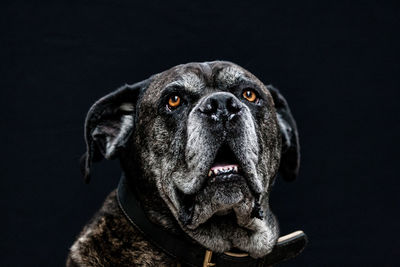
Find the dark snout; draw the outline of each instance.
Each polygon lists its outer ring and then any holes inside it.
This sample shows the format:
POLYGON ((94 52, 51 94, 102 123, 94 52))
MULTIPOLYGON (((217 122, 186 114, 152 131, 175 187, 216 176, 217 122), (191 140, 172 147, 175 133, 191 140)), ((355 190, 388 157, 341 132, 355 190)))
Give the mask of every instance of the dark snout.
POLYGON ((205 98, 199 106, 198 111, 211 120, 217 122, 229 121, 233 119, 239 115, 242 108, 242 104, 233 94, 224 92, 218 92, 212 94, 205 98))

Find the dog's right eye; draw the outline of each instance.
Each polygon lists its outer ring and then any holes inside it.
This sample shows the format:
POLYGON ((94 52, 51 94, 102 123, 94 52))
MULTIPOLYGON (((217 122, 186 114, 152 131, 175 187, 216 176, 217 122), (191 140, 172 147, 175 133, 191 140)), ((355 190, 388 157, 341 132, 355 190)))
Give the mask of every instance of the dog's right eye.
POLYGON ((181 98, 179 96, 175 95, 174 95, 170 97, 168 101, 167 107, 171 110, 177 108, 181 103, 181 98))
POLYGON ((244 94, 242 94, 245 99, 250 102, 256 102, 258 101, 257 94, 253 91, 255 90, 249 89, 246 90, 242 93, 244 94))

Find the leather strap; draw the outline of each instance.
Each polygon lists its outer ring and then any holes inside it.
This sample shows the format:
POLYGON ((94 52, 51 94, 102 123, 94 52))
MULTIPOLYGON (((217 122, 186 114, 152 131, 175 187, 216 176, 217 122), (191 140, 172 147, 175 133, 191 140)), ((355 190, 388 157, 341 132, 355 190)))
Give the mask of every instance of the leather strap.
POLYGON ((225 253, 213 253, 200 245, 189 242, 181 237, 172 233, 166 231, 159 226, 151 222, 146 216, 136 195, 127 182, 126 178, 122 175, 117 191, 117 200, 122 211, 126 217, 136 229, 142 233, 148 241, 172 257, 182 263, 181 266, 190 266, 194 267, 203 266, 216 266, 220 267, 225 266, 247 266, 251 267, 260 266, 270 266, 282 261, 292 258, 299 254, 304 248, 307 242, 307 237, 302 231, 298 231, 289 235, 284 238, 280 238, 271 253, 262 258, 255 259, 245 254, 239 254, 227 252, 225 253), (210 258, 205 260, 207 254, 210 258))

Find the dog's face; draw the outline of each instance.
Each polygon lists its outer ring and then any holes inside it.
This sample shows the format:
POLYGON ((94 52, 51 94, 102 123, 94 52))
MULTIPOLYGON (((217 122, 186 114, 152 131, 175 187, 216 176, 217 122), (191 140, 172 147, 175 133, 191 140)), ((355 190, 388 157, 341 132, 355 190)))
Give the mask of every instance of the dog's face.
POLYGON ((269 208, 268 199, 271 184, 279 169, 286 178, 291 179, 298 173, 298 148, 297 131, 286 102, 274 87, 267 87, 252 74, 235 64, 218 61, 180 65, 156 75, 141 83, 131 86, 126 86, 98 101, 88 114, 86 132, 88 151, 86 159, 86 170, 88 174, 91 159, 122 157, 125 164, 130 163, 139 169, 146 183, 154 184, 160 195, 183 230, 199 242, 215 251, 225 251, 235 247, 249 252, 256 257, 264 255, 271 250, 278 236, 277 223, 269 208), (286 162, 280 162, 282 155, 286 162))

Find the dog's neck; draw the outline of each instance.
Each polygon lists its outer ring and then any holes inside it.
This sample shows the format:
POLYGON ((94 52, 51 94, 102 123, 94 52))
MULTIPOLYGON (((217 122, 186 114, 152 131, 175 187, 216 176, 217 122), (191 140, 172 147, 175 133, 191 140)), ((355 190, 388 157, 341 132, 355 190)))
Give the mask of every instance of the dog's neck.
POLYGON ((137 154, 132 151, 136 151, 133 143, 131 148, 124 151, 120 158, 120 164, 127 182, 141 203, 146 216, 150 221, 169 232, 180 235, 187 236, 180 227, 170 210, 160 195, 157 189, 154 181, 145 180, 141 167, 135 163, 141 161, 137 158, 137 154))
POLYGON ((160 196, 155 185, 147 181, 145 182, 141 182, 142 179, 139 172, 125 172, 125 176, 128 183, 134 191, 143 206, 143 210, 148 219, 153 223, 163 228, 167 231, 178 235, 187 236, 181 228, 177 222, 167 206, 163 200, 160 196))

